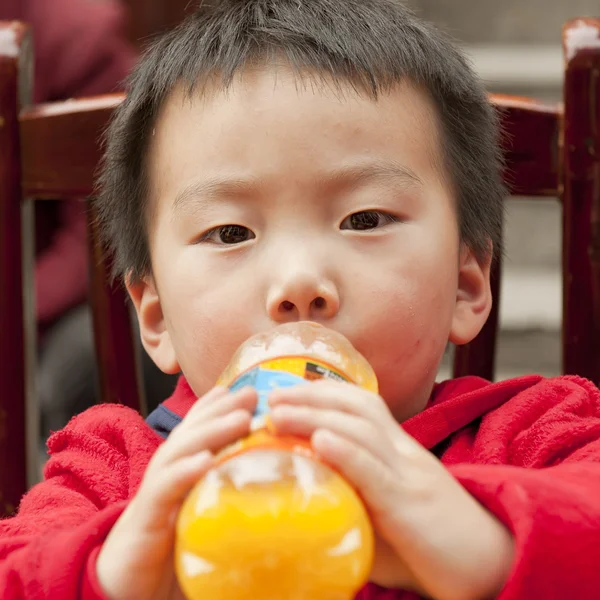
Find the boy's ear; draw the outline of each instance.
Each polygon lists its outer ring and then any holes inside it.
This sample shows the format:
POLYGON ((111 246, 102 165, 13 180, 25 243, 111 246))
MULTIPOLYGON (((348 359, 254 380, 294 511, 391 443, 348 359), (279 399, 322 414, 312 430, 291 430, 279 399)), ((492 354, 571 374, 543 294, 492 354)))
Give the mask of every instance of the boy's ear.
POLYGON ((159 368, 164 372, 170 374, 177 374, 180 370, 171 338, 167 328, 155 282, 150 275, 134 283, 128 276, 126 280, 126 288, 133 303, 138 319, 142 344, 148 354, 159 368))
POLYGON ((456 301, 449 340, 456 345, 466 344, 476 337, 484 325, 489 315, 492 304, 492 298, 490 282, 490 273, 493 254, 491 250, 485 259, 477 258, 471 249, 464 245, 461 250, 458 278, 458 287, 456 301))

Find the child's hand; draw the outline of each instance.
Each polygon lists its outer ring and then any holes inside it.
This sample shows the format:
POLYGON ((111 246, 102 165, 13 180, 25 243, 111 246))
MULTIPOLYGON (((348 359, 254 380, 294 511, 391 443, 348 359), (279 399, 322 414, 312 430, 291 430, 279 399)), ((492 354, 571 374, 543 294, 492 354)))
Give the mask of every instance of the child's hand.
POLYGON ((111 531, 100 552, 97 563, 97 575, 103 591, 110 600, 171 600, 183 598, 176 580, 173 563, 174 528, 178 511, 188 492, 212 465, 212 454, 248 434, 251 417, 257 402, 256 392, 248 387, 232 394, 223 388, 215 388, 198 401, 157 451, 150 462, 138 491, 111 531))
POLYGON ((270 397, 273 424, 279 432, 312 437, 313 446, 323 459, 341 472, 362 496, 369 510, 379 539, 372 579, 386 587, 401 587, 414 590, 440 600, 494 598, 504 585, 512 563, 513 541, 510 533, 457 482, 434 456, 403 431, 379 396, 352 385, 328 381, 307 385, 274 391, 270 397))

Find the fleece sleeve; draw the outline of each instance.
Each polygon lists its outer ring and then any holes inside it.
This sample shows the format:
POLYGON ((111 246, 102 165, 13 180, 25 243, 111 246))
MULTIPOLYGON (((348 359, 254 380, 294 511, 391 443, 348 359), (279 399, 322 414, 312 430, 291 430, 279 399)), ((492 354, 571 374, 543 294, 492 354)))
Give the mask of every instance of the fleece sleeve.
POLYGON ((159 443, 158 436, 148 428, 137 413, 122 406, 97 406, 73 419, 67 427, 50 438, 49 445, 52 454, 45 471, 45 480, 36 486, 22 499, 17 516, 0 521, 0 599, 17 600, 34 598, 41 600, 100 600, 102 596, 95 575, 95 561, 99 550, 108 533, 139 485, 147 462, 159 443))
MULTIPOLYGON (((600 583, 600 394, 591 383, 572 379, 568 384, 567 393, 547 403, 547 409, 533 418, 514 437, 507 449, 509 465, 454 465, 449 470, 473 496, 511 530, 515 539, 515 558, 512 571, 500 595, 499 600, 525 600, 530 598, 591 600, 599 597, 600 583)), ((553 390, 539 390, 550 397, 553 390)))

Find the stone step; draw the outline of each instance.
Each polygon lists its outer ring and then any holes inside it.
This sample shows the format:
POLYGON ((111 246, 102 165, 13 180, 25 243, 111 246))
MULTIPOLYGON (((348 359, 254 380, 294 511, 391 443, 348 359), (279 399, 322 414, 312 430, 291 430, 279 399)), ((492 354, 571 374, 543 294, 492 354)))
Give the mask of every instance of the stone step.
POLYGON ((550 102, 559 98, 564 75, 564 60, 560 40, 553 44, 471 44, 463 45, 463 49, 471 61, 474 68, 490 90, 498 92, 505 91, 509 93, 531 95, 550 102))
POLYGON ((562 239, 562 210, 558 199, 524 198, 507 198, 506 205, 506 214, 504 239, 505 247, 505 259, 504 263, 508 268, 515 267, 528 267, 548 269, 558 271, 561 267, 562 239))
POLYGON ((539 331, 556 332, 560 330, 562 315, 562 280, 560 271, 547 269, 509 267, 504 269, 500 293, 500 328, 507 332, 520 332, 539 331))
POLYGON ((560 44, 562 25, 570 18, 598 15, 598 0, 526 0, 504 0, 500 3, 496 0, 409 0, 409 4, 423 17, 438 24, 456 39, 472 44, 522 44, 526 45, 545 44, 560 44))

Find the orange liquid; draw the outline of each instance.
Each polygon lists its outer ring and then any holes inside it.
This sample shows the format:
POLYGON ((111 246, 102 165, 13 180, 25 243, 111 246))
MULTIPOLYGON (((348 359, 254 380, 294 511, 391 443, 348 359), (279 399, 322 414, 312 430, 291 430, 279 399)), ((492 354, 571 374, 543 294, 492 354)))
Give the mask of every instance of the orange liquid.
POLYGON ((338 475, 325 466, 304 456, 287 452, 252 450, 231 458, 216 468, 195 487, 182 508, 177 525, 176 566, 179 583, 189 599, 232 600, 351 600, 366 581, 371 567, 373 551, 373 534, 364 506, 352 488, 338 475))

